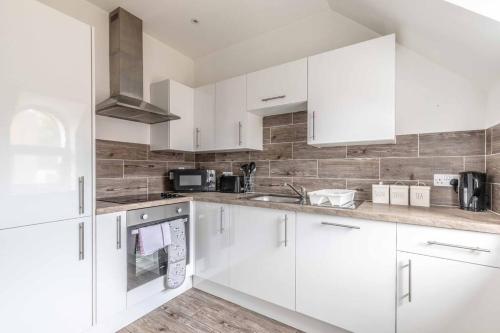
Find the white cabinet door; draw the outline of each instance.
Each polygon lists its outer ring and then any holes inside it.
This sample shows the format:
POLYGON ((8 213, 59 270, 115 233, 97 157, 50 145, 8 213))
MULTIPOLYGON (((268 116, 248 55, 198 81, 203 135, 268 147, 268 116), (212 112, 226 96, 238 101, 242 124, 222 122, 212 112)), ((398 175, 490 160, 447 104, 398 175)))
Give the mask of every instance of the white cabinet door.
POLYGON ((295 310, 295 213, 286 211, 238 206, 231 206, 231 229, 230 284, 231 288, 289 309, 295 310))
POLYGON ((229 150, 258 149, 262 150, 262 117, 254 114, 246 112, 246 76, 244 75, 216 83, 216 128, 215 141, 217 150, 229 150))
POLYGON ((8 0, 0 2, 0 43, 2 47, 0 54, 0 187, 0 208, 3 214, 0 223, 0 229, 92 215, 92 131, 91 127, 92 113, 92 33, 90 27, 37 1, 27 0, 8 0), (79 177, 83 177, 83 183, 79 186, 79 177), (80 193, 84 200, 80 203, 80 193))
POLYGON ((315 146, 329 146, 362 143, 393 143, 395 139, 395 35, 390 35, 309 57, 308 62, 308 144, 315 146))
POLYGON ((247 110, 266 116, 283 113, 306 110, 307 94, 307 57, 299 60, 294 61, 251 73, 247 75, 247 110))
POLYGON ((387 333, 394 332, 395 314, 396 268, 394 264, 396 260, 396 225, 392 223, 374 222, 348 218, 303 214, 297 214, 297 270, 296 303, 297 311, 301 313, 353 332, 387 333))
POLYGON ((462 333, 497 333, 500 329, 500 318, 497 313, 500 306, 500 269, 419 255, 399 252, 398 257, 398 292, 397 333, 441 333, 445 332, 462 333), (411 295, 411 303, 408 296, 409 291, 411 295), (408 284, 411 278, 411 290, 408 284), (411 260, 411 271, 408 265, 411 260))
POLYGON ((151 150, 165 150, 194 151, 194 89, 170 79, 151 84, 151 103, 170 112, 180 116, 180 119, 151 125, 151 150))
POLYGON ((200 278, 208 280, 225 286, 229 286, 229 234, 231 226, 230 223, 230 208, 226 205, 211 203, 195 202, 195 221, 196 225, 195 252, 195 275, 200 278))
POLYGON ((54 333, 83 332, 92 326, 92 243, 91 218, 82 218, 3 230, 0 230, 0 266, 2 270, 0 277, 0 296, 1 332, 30 333, 49 332, 54 333))
POLYGON ((96 216, 96 271, 97 281, 96 285, 97 295, 97 322, 101 323, 119 312, 126 310, 127 283, 126 221, 126 212, 115 213, 96 216))
POLYGON ((215 149, 215 137, 216 133, 215 118, 215 84, 211 84, 205 86, 199 87, 194 90, 194 99, 195 143, 195 151, 209 151, 215 149))

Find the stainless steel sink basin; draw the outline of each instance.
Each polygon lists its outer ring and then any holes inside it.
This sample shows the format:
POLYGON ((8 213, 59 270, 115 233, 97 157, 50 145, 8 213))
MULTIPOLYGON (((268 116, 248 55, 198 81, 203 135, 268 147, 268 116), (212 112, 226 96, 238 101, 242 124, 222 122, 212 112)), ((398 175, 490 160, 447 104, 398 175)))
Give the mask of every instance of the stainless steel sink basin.
POLYGON ((291 203, 300 204, 301 199, 297 197, 286 196, 272 195, 262 195, 254 197, 248 198, 248 200, 257 201, 269 202, 280 203, 291 203))

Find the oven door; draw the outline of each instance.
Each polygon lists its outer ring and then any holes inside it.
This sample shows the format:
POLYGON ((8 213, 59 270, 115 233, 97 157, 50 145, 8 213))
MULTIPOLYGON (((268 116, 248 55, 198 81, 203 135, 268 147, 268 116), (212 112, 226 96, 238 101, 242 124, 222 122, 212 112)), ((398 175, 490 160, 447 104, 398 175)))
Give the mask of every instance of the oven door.
MULTIPOLYGON (((131 290, 165 275, 166 275, 168 262, 167 247, 161 249, 150 255, 142 256, 139 249, 139 228, 178 220, 178 219, 187 221, 186 228, 189 228, 189 216, 179 216, 174 218, 161 220, 127 227, 127 291, 131 290)), ((188 233, 187 231, 186 234, 187 249, 189 248, 188 233)))
POLYGON ((206 190, 207 178, 207 172, 203 170, 185 169, 187 170, 175 170, 171 171, 171 180, 173 177, 174 191, 179 192, 200 192, 206 190))

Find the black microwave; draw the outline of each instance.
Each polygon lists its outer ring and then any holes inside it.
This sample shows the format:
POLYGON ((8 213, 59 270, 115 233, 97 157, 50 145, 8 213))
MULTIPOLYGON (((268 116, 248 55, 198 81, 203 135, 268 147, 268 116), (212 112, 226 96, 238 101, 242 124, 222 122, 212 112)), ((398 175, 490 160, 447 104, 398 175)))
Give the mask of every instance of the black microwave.
POLYGON ((209 192, 216 191, 216 175, 215 170, 182 169, 170 170, 169 177, 173 184, 174 191, 179 192, 209 192))

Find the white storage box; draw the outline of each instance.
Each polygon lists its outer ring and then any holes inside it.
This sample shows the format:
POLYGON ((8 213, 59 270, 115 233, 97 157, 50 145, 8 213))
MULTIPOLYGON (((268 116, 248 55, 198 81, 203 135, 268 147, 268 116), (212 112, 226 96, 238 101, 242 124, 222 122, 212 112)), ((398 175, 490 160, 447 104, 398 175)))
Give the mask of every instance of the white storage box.
POLYGON ((373 184, 372 187, 372 199, 373 203, 389 204, 390 202, 390 194, 389 196, 390 191, 390 187, 389 185, 379 184, 373 184))
POLYGON ((401 205, 408 206, 409 204, 409 186, 407 185, 390 185, 390 204, 393 205, 401 205))
POLYGON ((428 207, 430 207, 430 197, 431 187, 429 186, 411 186, 410 189, 410 202, 411 206, 428 207))
POLYGON ((335 189, 323 189, 325 190, 314 191, 308 193, 310 201, 312 205, 323 205, 328 203, 332 206, 342 206, 347 204, 353 201, 356 192, 355 190, 335 189))

